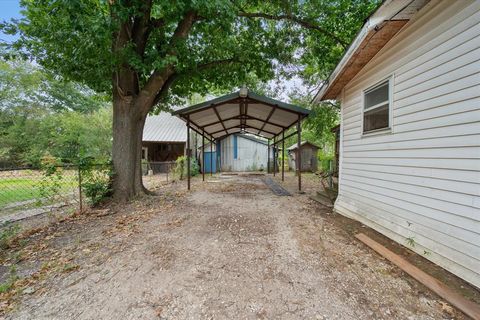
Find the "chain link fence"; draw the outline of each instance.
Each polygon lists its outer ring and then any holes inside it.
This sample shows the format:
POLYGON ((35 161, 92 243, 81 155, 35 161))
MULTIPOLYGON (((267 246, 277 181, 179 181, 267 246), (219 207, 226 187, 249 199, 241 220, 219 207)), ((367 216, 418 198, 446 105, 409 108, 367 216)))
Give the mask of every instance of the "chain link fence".
POLYGON ((146 188, 150 190, 153 190, 157 188, 161 185, 169 182, 174 179, 173 174, 173 170, 175 166, 175 161, 158 162, 154 162, 150 161, 142 164, 143 181, 146 188))
MULTIPOLYGON (((77 210, 82 211, 87 205, 99 203, 110 190, 110 186, 112 169, 110 165, 104 164, 91 164, 80 167, 71 165, 51 165, 42 169, 22 168, 0 168, 0 226, 8 222, 16 221, 48 212, 63 210, 77 210)), ((175 166, 174 160, 167 162, 150 162, 142 164, 143 182, 148 189, 153 190, 173 180, 172 172, 175 166)))
POLYGON ((87 168, 81 169, 77 166, 62 165, 50 166, 44 169, 20 168, 0 169, 0 225, 8 222, 15 221, 48 212, 62 209, 83 210, 88 203, 98 201, 99 197, 108 191, 110 178, 110 165, 91 165, 87 168))

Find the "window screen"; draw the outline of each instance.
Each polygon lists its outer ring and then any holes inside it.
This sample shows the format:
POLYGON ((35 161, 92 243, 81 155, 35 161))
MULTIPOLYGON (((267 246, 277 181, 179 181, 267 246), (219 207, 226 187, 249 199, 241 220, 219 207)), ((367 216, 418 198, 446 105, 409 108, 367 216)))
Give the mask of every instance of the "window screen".
POLYGON ((389 126, 389 81, 385 81, 372 89, 369 90, 364 93, 364 111, 363 115, 364 119, 363 131, 366 132, 390 127, 389 126))

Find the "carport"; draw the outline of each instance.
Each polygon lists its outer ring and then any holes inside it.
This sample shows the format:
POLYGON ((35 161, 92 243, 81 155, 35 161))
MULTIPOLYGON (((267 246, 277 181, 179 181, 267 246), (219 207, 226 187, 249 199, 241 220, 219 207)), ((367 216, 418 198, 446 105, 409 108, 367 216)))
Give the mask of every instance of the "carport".
MULTIPOLYGON (((273 156, 275 160, 277 146, 282 145, 282 150, 285 150, 284 143, 290 137, 297 135, 298 144, 301 144, 301 121, 310 114, 310 110, 263 96, 244 88, 239 91, 225 95, 212 100, 178 110, 172 113, 185 121, 187 125, 187 187, 190 191, 190 167, 191 147, 190 130, 193 130, 202 136, 202 151, 204 148, 205 140, 210 141, 210 145, 234 133, 248 133, 268 139, 268 153, 273 145, 273 156), (296 130, 286 136, 285 132, 296 125, 296 130)), ((298 178, 298 191, 302 189, 301 172, 296 170, 298 178)), ((298 152, 296 169, 300 167, 301 159, 301 154, 298 152)), ((284 164, 282 160, 281 176, 284 182, 284 164)), ((276 161, 273 161, 273 176, 276 171, 276 161)), ((202 170, 202 177, 205 181, 205 170, 202 170)))

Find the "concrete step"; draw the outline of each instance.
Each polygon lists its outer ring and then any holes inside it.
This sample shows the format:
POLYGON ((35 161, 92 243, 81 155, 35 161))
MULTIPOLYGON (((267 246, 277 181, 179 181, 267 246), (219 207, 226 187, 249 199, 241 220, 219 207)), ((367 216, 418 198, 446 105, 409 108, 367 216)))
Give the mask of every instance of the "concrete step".
POLYGON ((310 198, 311 199, 319 203, 324 206, 329 208, 333 208, 333 205, 328 197, 322 196, 318 195, 311 195, 310 198))
POLYGON ((334 188, 327 188, 323 190, 330 196, 330 197, 335 199, 336 198, 338 193, 338 189, 334 188))
POLYGON ((327 189, 321 191, 317 191, 317 196, 323 197, 327 199, 333 203, 335 200, 337 196, 337 192, 338 191, 327 188, 327 189))

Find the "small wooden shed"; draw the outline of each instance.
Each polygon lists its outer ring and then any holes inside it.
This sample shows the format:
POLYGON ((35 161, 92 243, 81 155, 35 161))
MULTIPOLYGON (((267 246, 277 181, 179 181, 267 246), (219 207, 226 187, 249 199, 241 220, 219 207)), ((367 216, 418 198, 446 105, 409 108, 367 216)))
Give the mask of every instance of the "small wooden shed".
MULTIPOLYGON (((317 155, 319 147, 314 144, 307 141, 303 141, 300 146, 301 156, 301 171, 306 172, 308 171, 313 172, 317 171, 318 167, 318 160, 317 155)), ((294 144, 287 149, 288 153, 288 164, 290 169, 296 170, 296 157, 298 150, 298 144, 294 144)))

